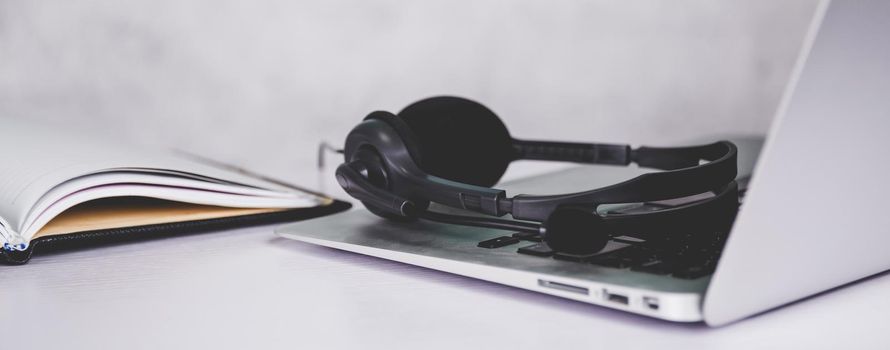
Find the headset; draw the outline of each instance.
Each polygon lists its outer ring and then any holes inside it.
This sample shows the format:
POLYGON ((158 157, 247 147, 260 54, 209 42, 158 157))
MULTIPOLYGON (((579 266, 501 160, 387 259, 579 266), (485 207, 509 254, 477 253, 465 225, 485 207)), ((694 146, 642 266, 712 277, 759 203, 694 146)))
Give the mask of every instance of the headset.
POLYGON ((649 240, 670 235, 665 233, 712 233, 730 228, 739 204, 738 186, 735 181, 737 173, 737 147, 729 141, 687 147, 660 148, 646 147, 633 148, 628 145, 517 140, 511 137, 505 125, 495 113, 481 104, 464 98, 442 96, 429 98, 411 104, 396 115, 385 111, 373 111, 347 134, 343 151, 345 162, 336 169, 337 182, 349 195, 361 201, 369 211, 384 218, 400 221, 427 220, 451 224, 538 233, 554 251, 572 254, 590 254, 600 251, 615 236, 629 236, 649 240), (610 186, 573 193, 549 195, 517 195, 510 197, 504 190, 493 188, 512 161, 522 159, 609 165, 636 165, 663 171, 650 172, 610 186), (667 209, 625 214, 602 214, 598 210, 601 205, 660 201, 707 194, 707 198, 667 209), (430 202, 471 212, 467 216, 429 210, 430 202), (513 219, 500 218, 509 214, 513 219))

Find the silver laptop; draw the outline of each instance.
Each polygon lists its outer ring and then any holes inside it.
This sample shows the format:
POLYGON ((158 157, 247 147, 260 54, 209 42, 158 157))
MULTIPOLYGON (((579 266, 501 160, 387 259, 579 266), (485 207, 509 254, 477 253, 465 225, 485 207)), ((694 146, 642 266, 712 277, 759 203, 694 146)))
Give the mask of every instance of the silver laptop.
MULTIPOLYGON (((444 271, 680 323, 702 321, 710 325, 722 325, 890 269, 890 216, 883 211, 890 199, 890 183, 885 179, 890 172, 890 51, 890 1, 824 2, 820 7, 774 123, 762 151, 735 224, 727 238, 710 245, 709 260, 691 271, 652 268, 656 265, 616 263, 616 259, 562 259, 546 254, 536 254, 534 237, 525 237, 504 246, 480 244, 497 237, 510 236, 512 232, 420 222, 408 224, 386 221, 362 209, 280 228, 277 232, 283 237, 444 271)), ((589 166, 504 184, 509 193, 559 193, 610 184, 637 175, 644 170, 589 166)), ((635 242, 618 239, 600 254, 624 254, 635 242)))

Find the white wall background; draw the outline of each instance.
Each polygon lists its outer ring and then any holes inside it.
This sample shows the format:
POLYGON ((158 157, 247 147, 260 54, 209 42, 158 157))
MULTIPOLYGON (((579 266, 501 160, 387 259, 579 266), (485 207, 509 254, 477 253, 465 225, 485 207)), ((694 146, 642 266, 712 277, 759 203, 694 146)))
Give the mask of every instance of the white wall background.
POLYGON ((139 1, 127 0, 0 0, 0 117, 23 118, 78 125, 163 147, 179 148, 313 185, 314 148, 322 138, 340 143, 352 125, 373 109, 397 110, 416 99, 437 94, 454 94, 475 98, 495 109, 517 137, 665 144, 704 135, 764 133, 767 128, 816 5, 816 0, 754 1, 670 0, 610 1, 555 0, 551 1, 442 0, 424 1, 366 0, 290 1, 168 0, 139 1))

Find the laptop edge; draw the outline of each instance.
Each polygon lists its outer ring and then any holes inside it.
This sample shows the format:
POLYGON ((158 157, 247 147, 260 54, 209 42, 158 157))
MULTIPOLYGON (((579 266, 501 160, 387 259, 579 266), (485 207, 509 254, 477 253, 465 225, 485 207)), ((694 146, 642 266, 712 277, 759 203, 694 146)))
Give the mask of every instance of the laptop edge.
POLYGON ((885 177, 890 168, 882 159, 890 145, 886 131, 890 130, 890 100, 886 95, 890 88, 890 43, 884 35, 890 31, 890 2, 871 0, 821 3, 763 151, 744 203, 707 292, 703 306, 704 320, 713 327, 726 324, 889 269, 890 263, 886 248, 890 243, 890 217, 884 211, 890 192, 885 177))

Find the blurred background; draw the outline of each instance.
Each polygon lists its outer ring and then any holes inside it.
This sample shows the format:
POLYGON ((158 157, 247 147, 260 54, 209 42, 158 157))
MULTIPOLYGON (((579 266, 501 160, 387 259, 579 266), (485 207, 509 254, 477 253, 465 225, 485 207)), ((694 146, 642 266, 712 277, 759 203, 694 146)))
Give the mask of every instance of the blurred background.
POLYGON ((709 136, 762 134, 767 131, 817 3, 812 0, 767 1, 655 0, 630 1, 556 0, 552 1, 438 0, 411 1, 377 0, 282 1, 176 0, 133 1, 129 0, 0 0, 0 117, 30 119, 112 134, 154 147, 180 149, 316 188, 315 149, 322 139, 340 145, 347 132, 370 111, 380 109, 395 111, 422 97, 445 94, 466 96, 484 103, 500 115, 515 137, 669 145, 709 136))

